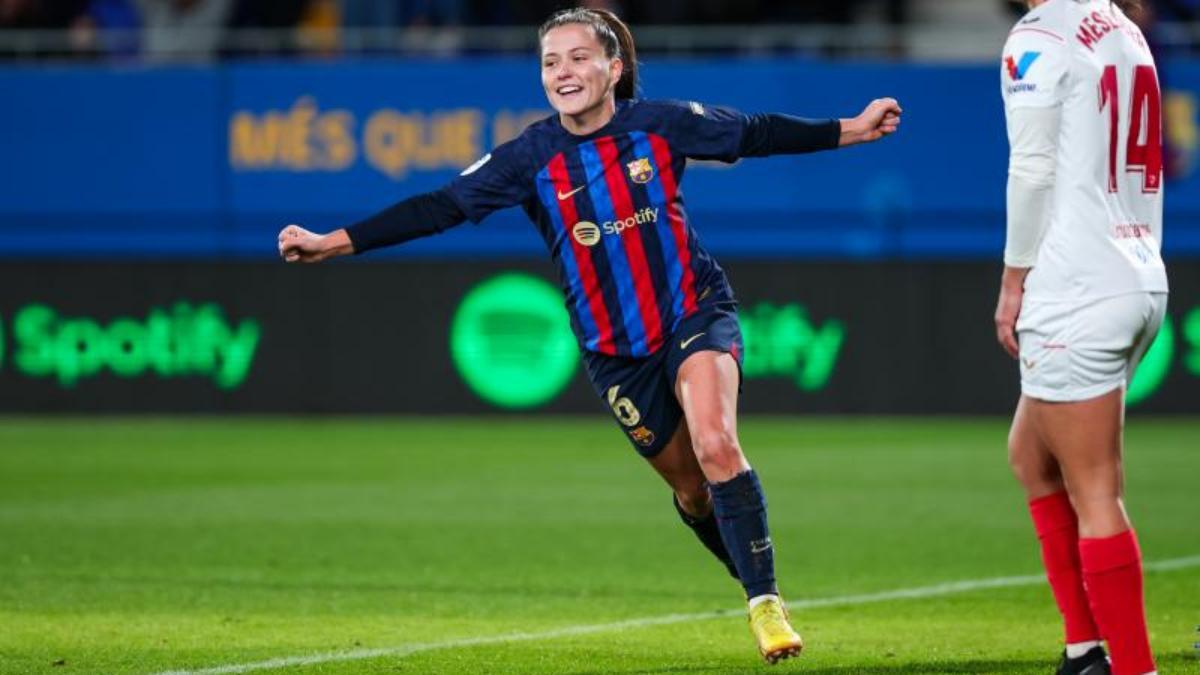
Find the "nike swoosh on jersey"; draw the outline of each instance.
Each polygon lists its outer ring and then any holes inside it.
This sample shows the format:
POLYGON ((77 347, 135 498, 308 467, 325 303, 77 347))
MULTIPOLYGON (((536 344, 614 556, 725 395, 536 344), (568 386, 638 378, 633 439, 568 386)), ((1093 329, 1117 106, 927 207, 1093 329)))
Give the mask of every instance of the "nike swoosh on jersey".
POLYGON ((700 337, 706 334, 705 332, 701 332, 688 338, 680 343, 681 349, 687 349, 690 344, 700 337))
POLYGON ((584 189, 587 186, 581 186, 577 188, 566 193, 560 191, 556 193, 559 200, 565 200, 584 189))

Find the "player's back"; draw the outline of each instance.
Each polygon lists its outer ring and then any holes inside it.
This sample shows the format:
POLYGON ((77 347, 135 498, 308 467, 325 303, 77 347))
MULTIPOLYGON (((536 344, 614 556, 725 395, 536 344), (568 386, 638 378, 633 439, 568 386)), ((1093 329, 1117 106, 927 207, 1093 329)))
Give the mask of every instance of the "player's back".
POLYGON ((1032 11, 1014 27, 1005 49, 1004 97, 1010 114, 1019 107, 1060 107, 1054 193, 1051 223, 1040 248, 1038 260, 1026 284, 1030 298, 1049 300, 1080 300, 1140 291, 1167 291, 1166 277, 1160 255, 1162 228, 1163 171, 1160 92, 1154 62, 1140 29, 1108 0, 1050 0, 1032 11))

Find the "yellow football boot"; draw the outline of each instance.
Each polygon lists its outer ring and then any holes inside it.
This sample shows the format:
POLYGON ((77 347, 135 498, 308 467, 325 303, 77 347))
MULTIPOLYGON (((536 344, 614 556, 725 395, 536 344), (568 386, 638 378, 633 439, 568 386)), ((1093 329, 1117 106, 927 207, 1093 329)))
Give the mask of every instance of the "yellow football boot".
POLYGON ((757 641, 760 652, 768 663, 773 664, 780 660, 799 655, 803 647, 803 641, 790 624, 786 610, 781 599, 777 596, 769 596, 749 610, 749 625, 757 641))

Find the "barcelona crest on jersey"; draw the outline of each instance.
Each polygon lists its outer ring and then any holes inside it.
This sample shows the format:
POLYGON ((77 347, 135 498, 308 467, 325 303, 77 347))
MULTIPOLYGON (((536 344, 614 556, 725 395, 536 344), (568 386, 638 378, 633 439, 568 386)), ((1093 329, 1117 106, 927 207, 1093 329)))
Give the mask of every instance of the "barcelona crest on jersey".
POLYGON ((654 172, 648 158, 639 158, 627 164, 628 172, 631 179, 636 183, 643 184, 648 182, 653 178, 654 172))

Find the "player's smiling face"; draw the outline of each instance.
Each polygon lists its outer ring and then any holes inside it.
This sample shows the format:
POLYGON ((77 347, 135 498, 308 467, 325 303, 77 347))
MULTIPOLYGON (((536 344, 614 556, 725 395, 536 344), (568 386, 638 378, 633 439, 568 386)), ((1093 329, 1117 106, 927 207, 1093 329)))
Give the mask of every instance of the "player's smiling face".
POLYGON ((619 59, 611 59, 606 56, 602 45, 591 28, 581 24, 568 24, 549 30, 541 41, 542 82, 550 104, 562 115, 579 116, 602 110, 605 100, 612 96, 615 83, 619 80, 622 65, 619 59))

